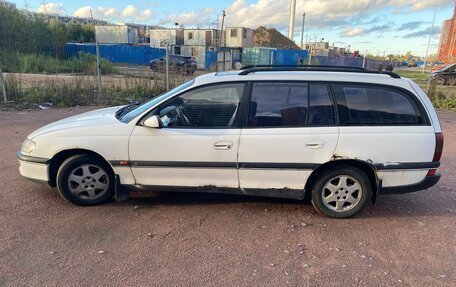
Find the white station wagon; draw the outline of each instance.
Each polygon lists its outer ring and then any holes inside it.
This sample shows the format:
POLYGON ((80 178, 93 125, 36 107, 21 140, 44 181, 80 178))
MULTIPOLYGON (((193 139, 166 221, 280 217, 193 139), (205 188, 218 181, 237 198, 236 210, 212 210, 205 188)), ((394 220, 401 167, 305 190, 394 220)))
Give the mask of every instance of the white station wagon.
POLYGON ((441 175, 437 172, 443 147, 443 137, 436 113, 429 99, 420 87, 413 82, 394 73, 369 71, 356 68, 311 66, 289 67, 254 66, 238 71, 213 73, 201 76, 143 104, 101 109, 60 120, 37 130, 28 136, 17 155, 20 163, 20 172, 24 177, 56 187, 65 199, 77 205, 94 205, 108 202, 115 196, 117 200, 127 199, 130 190, 179 191, 212 192, 310 200, 318 211, 330 217, 346 218, 357 214, 371 201, 375 203, 378 194, 409 192, 430 188, 439 181, 441 175))

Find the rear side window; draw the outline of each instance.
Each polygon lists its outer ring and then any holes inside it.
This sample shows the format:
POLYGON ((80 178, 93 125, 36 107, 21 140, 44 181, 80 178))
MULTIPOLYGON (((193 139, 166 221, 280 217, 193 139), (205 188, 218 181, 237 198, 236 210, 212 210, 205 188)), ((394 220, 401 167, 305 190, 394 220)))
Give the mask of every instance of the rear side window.
POLYGON ((308 103, 308 84, 304 83, 254 83, 249 110, 249 117, 248 126, 253 127, 269 127, 292 126, 304 126, 306 122, 308 103))
POLYGON ((335 84, 334 88, 339 109, 339 117, 340 125, 423 125, 423 119, 420 111, 416 103, 411 99, 409 95, 399 90, 392 88, 372 85, 367 86, 352 84, 335 84))
POLYGON ((315 126, 335 126, 335 114, 329 87, 325 84, 311 83, 285 83, 271 82, 269 83, 255 83, 253 87, 249 110, 249 127, 292 127, 315 126))

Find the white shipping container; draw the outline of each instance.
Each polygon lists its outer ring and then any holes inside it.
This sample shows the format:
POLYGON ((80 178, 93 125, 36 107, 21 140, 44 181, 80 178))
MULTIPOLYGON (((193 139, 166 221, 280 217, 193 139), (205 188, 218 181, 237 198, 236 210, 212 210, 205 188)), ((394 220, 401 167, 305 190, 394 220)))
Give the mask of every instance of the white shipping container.
POLYGON ((128 44, 136 44, 138 38, 138 32, 137 28, 124 25, 111 25, 109 26, 96 26, 95 29, 96 39, 99 43, 128 44))
POLYGON ((176 45, 176 30, 172 29, 154 29, 149 31, 150 42, 150 46, 152 47, 159 48, 163 48, 167 47, 168 44, 172 45, 176 45))

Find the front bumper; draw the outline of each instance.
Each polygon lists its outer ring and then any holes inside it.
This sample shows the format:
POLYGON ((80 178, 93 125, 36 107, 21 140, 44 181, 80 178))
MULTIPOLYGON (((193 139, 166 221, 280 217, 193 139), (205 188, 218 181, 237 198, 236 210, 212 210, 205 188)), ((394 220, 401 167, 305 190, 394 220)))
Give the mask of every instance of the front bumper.
POLYGON ((379 190, 379 194, 397 194, 414 192, 427 189, 437 184, 441 177, 441 174, 437 174, 432 176, 427 176, 424 180, 419 183, 410 185, 394 187, 380 187, 379 190))
POLYGON ((49 170, 49 159, 42 158, 23 155, 21 151, 17 152, 17 157, 19 161, 20 166, 19 167, 20 174, 24 177, 34 182, 50 186, 48 168, 49 170))

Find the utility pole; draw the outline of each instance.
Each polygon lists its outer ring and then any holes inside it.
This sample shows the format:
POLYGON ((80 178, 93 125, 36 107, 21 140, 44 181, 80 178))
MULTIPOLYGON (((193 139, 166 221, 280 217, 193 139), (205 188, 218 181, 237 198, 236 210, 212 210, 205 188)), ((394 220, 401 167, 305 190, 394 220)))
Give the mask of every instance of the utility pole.
POLYGON ((296 0, 291 0, 290 3, 290 12, 289 25, 288 38, 293 41, 294 35, 295 16, 296 10, 296 0))
POLYGON ((222 39, 223 35, 224 21, 226 14, 224 10, 222 13, 222 21, 220 33, 219 38, 219 50, 222 46, 222 39))
MULTIPOLYGON (((102 87, 101 69, 101 65, 99 51, 99 46, 97 38, 96 40, 95 45, 96 43, 96 57, 97 71, 98 87, 99 93, 98 98, 98 102, 103 98, 102 87)), ((96 26, 94 26, 95 36, 96 39, 96 26)), ((93 17, 91 12, 92 21, 93 21, 93 17)))
POLYGON ((302 48, 303 46, 304 33, 305 23, 305 13, 303 13, 302 27, 301 36, 301 49, 304 49, 302 48))
POLYGON ((434 25, 436 16, 437 8, 437 6, 436 5, 434 12, 433 19, 430 31, 427 47, 426 53, 425 60, 423 65, 422 74, 424 74, 426 65, 427 63, 428 56, 430 45, 431 40, 433 32, 434 25))
MULTIPOLYGON (((222 15, 222 21, 220 33, 219 38, 219 46, 216 57, 218 59, 216 60, 217 66, 217 71, 219 71, 219 62, 218 64, 219 54, 220 52, 223 53, 223 72, 225 69, 225 51, 221 51, 222 45, 222 40, 224 32, 223 27, 224 29, 224 20, 226 15, 225 10, 223 10, 222 15)), ((225 42, 226 40, 226 36, 224 40, 225 42)))

